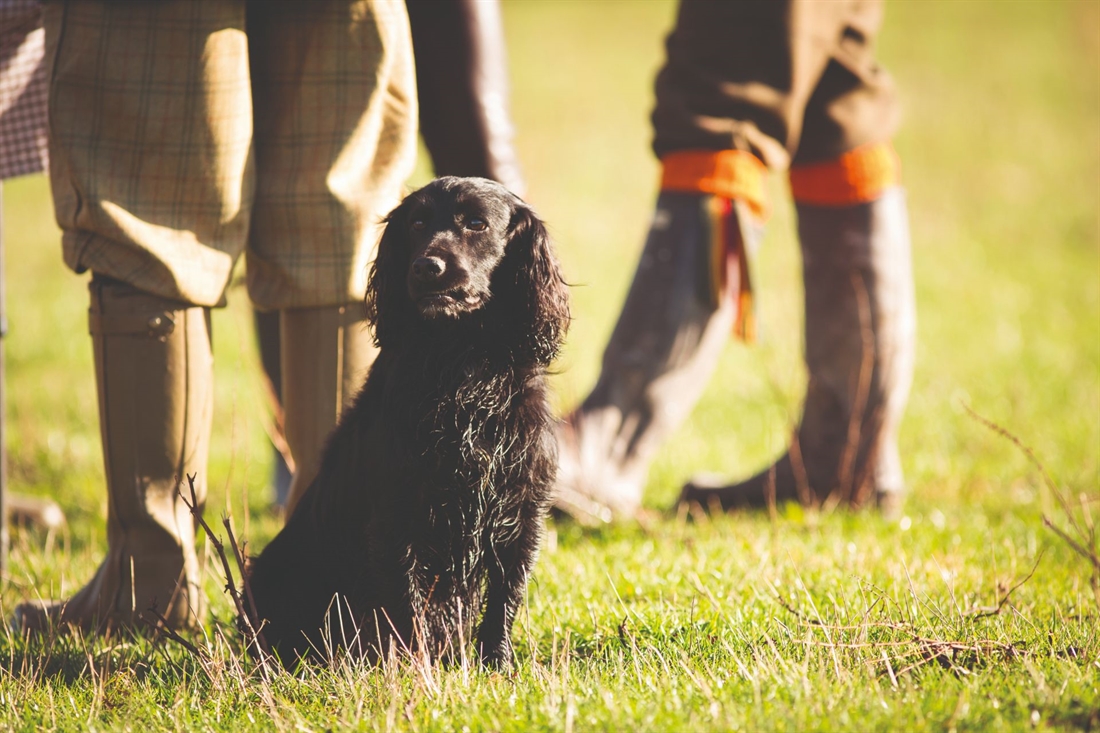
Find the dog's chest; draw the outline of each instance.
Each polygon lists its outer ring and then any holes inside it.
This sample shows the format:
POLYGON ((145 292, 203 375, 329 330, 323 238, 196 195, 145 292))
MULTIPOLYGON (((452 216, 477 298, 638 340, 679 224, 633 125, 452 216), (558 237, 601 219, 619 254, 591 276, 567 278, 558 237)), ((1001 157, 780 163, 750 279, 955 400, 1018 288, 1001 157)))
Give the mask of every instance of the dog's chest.
POLYGON ((480 587, 488 563, 494 555, 494 548, 510 540, 519 522, 519 507, 511 495, 511 482, 515 480, 515 466, 509 464, 497 441, 492 440, 496 426, 481 424, 488 436, 471 431, 465 445, 438 445, 428 454, 423 456, 422 473, 409 487, 412 497, 408 519, 410 559, 417 572, 437 584, 443 583, 460 592, 480 587))
MULTIPOLYGON (((404 399, 388 404, 383 424, 388 426, 390 445, 388 460, 393 461, 397 480, 391 485, 390 506, 401 518, 391 530, 399 533, 406 553, 403 569, 415 585, 430 589, 433 604, 451 596, 473 599, 480 590, 491 562, 497 562, 495 549, 513 540, 520 530, 523 485, 530 453, 532 423, 522 417, 531 400, 542 399, 542 393, 528 391, 523 380, 482 360, 438 360, 428 356, 424 362, 411 358, 408 364, 395 364, 389 386, 404 399)), ((389 510, 383 515, 396 518, 389 510)))
POLYGON ((495 547, 510 540, 518 526, 520 511, 514 489, 523 472, 523 459, 512 451, 515 436, 514 417, 509 409, 487 409, 479 401, 458 401, 446 398, 437 402, 416 428, 417 442, 422 448, 408 474, 411 513, 409 517, 410 551, 420 572, 452 581, 456 589, 479 587, 495 547))
POLYGON ((421 505, 410 519, 408 551, 408 569, 419 585, 435 589, 436 600, 455 594, 466 596, 477 591, 481 586, 486 567, 487 549, 492 546, 492 540, 486 536, 486 517, 477 506, 435 505, 421 505))

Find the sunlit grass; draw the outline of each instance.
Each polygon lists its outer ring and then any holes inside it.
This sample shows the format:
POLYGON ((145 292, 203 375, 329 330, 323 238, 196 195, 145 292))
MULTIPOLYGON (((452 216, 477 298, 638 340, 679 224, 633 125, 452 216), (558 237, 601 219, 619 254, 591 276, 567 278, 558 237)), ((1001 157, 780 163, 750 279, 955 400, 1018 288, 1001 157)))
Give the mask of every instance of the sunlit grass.
MULTIPOLYGON (((1042 525, 1042 513, 1067 528, 1069 521, 1020 450, 967 415, 964 404, 1006 427, 1034 449, 1074 506, 1078 522, 1100 515, 1100 4, 1077 2, 894 2, 880 40, 881 58, 897 79, 907 116, 897 140, 910 199, 921 343, 912 397, 901 438, 911 492, 901 524, 866 515, 808 515, 791 506, 777 514, 694 522, 671 518, 595 532, 561 524, 532 581, 527 610, 516 625, 518 668, 510 678, 401 660, 380 669, 351 665, 262 682, 242 660, 212 558, 205 584, 214 614, 206 639, 212 664, 150 641, 0 640, 0 725, 18 728, 328 728, 447 730, 895 729, 1090 728, 1100 727, 1100 616, 1087 562, 1042 525), (986 612, 1034 570, 995 615, 986 612), (953 641, 975 651, 933 646, 953 641)), ((657 167, 648 149, 651 83, 675 6, 668 2, 514 2, 506 5, 518 146, 532 201, 550 225, 574 289, 575 323, 554 384, 560 409, 576 404, 595 381, 601 351, 625 293, 655 195, 657 167)), ((105 508, 84 280, 63 269, 45 180, 10 181, 4 188, 7 307, 12 332, 5 340, 10 490, 56 497, 71 521, 47 552, 47 537, 16 531, 2 596, 5 617, 20 598, 69 594, 90 576, 103 553, 105 508)), ((731 344, 698 409, 657 459, 647 491, 647 504, 664 509, 694 471, 749 474, 779 453, 802 396, 801 299, 794 220, 782 176, 772 176, 775 210, 757 266, 763 341, 754 348, 731 344)), ((267 509, 270 451, 245 293, 236 287, 214 319, 217 394, 208 510, 217 516, 229 504, 238 530, 260 548, 280 525, 267 509)))

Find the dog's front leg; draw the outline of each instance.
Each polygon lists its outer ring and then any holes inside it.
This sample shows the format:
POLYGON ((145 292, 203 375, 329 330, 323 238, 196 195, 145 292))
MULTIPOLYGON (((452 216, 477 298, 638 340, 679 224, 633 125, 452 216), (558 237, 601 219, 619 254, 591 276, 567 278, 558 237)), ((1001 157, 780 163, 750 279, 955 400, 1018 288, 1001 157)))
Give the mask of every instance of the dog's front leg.
POLYGON ((530 528, 508 544, 494 547, 495 551, 490 558, 483 616, 477 632, 477 647, 481 664, 492 669, 508 669, 514 660, 511 633, 516 613, 523 600, 528 576, 533 568, 541 538, 541 519, 531 516, 525 526, 530 528))

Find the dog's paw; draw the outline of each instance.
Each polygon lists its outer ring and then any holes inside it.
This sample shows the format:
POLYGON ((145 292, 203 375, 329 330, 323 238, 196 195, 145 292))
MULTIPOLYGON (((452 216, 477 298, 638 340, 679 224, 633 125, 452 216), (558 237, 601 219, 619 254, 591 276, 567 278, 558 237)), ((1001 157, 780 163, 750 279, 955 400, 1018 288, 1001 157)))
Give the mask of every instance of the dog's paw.
POLYGON ((510 642, 506 640, 500 643, 488 645, 482 645, 479 649, 479 662, 482 667, 491 671, 505 673, 512 669, 514 660, 514 653, 510 642))

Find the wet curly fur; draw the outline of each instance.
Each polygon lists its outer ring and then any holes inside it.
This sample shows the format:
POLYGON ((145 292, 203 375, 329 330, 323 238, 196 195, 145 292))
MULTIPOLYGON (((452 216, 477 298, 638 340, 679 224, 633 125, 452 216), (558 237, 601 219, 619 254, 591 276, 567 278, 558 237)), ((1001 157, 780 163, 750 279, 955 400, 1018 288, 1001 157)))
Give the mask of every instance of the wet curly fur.
POLYGON ((375 659, 395 644, 437 659, 457 652, 463 641, 474 641, 483 664, 506 667, 512 660, 511 628, 537 554, 557 463, 543 376, 561 345, 569 319, 567 291, 545 227, 528 206, 499 185, 485 179, 440 178, 407 197, 388 217, 365 300, 380 352, 362 390, 330 436, 319 473, 283 529, 254 562, 248 579, 266 639, 285 664, 338 647, 375 659))

